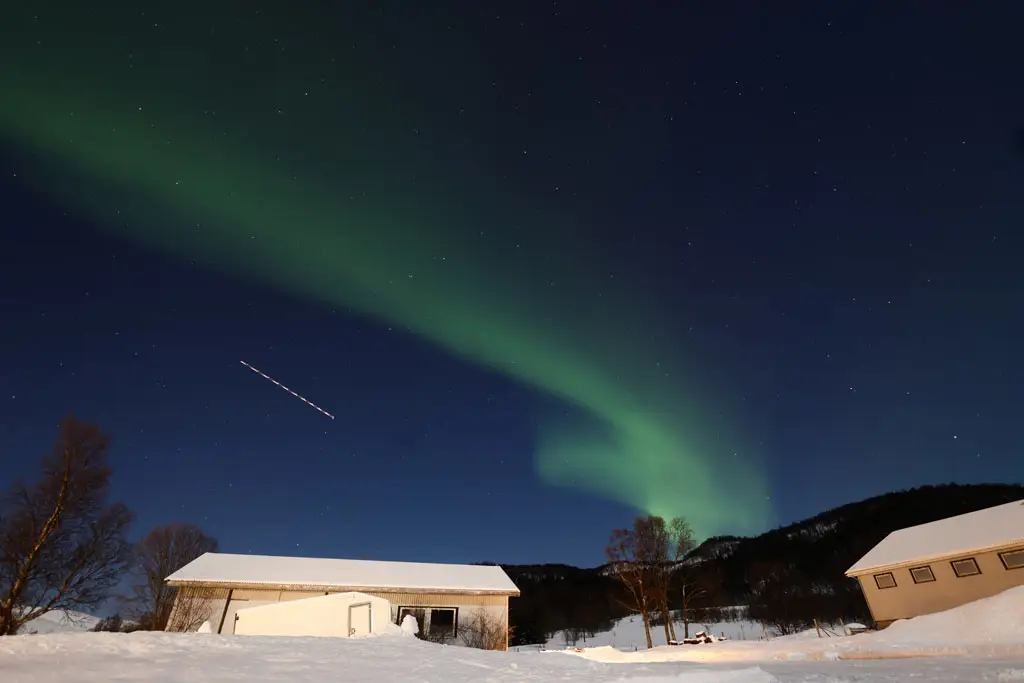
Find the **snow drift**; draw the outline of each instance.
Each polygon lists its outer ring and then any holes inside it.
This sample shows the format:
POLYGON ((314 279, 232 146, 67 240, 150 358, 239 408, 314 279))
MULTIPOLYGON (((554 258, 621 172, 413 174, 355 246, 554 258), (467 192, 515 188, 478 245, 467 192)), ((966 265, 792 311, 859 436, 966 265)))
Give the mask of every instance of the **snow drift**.
POLYGON ((62 634, 0 638, 0 678, 6 683, 107 683, 112 680, 154 683, 207 683, 245 681, 264 683, 382 683, 408 681, 447 683, 540 683, 557 680, 563 683, 611 683, 625 681, 644 683, 775 683, 778 679, 756 666, 718 670, 705 667, 638 667, 628 677, 620 666, 604 665, 575 658, 485 651, 436 645, 400 635, 349 639, 254 636, 222 636, 213 634, 140 632, 131 634, 109 633, 62 634))
POLYGON ((689 662, 908 658, 912 657, 974 655, 1024 657, 1024 585, 1005 591, 998 595, 945 611, 895 623, 885 630, 852 636, 823 638, 791 637, 759 642, 728 641, 694 646, 663 646, 635 652, 624 652, 608 646, 577 650, 570 653, 595 661, 623 663, 685 661, 689 662))

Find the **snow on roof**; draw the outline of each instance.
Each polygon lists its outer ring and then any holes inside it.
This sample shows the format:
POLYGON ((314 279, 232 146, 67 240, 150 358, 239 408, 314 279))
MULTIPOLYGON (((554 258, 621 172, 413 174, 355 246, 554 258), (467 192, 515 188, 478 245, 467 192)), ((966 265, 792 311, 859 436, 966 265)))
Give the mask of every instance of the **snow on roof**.
POLYGON ((500 566, 440 564, 422 563, 228 554, 207 552, 165 579, 172 584, 189 583, 311 586, 336 588, 468 592, 519 595, 518 589, 500 566))
POLYGON ((892 532, 849 569, 845 575, 850 576, 888 567, 989 550, 1019 543, 1024 546, 1024 500, 1013 502, 892 532))

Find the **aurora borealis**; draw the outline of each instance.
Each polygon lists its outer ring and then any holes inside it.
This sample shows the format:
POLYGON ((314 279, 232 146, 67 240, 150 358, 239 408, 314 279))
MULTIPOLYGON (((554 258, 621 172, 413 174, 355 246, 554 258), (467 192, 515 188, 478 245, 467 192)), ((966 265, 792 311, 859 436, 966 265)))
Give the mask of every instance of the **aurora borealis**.
MULTIPOLYGON (((168 26, 134 47, 116 34, 102 47, 76 46, 71 17, 40 17, 31 33, 89 56, 80 65, 58 74, 59 54, 48 64, 29 60, 3 80, 3 90, 17 94, 0 116, 4 134, 40 158, 35 170, 39 191, 55 193, 99 223, 189 259, 201 259, 325 304, 341 305, 411 331, 470 361, 488 366, 578 409, 578 417, 538 414, 536 473, 552 484, 582 488, 653 514, 688 516, 700 534, 755 531, 769 520, 768 494, 754 454, 743 445, 741 425, 708 426, 716 419, 713 390, 693 377, 667 313, 643 289, 608 283, 610 268, 598 250, 576 241, 550 216, 520 232, 526 248, 509 244, 506 227, 536 220, 508 191, 482 199, 437 155, 450 130, 423 146, 394 138, 387 117, 372 131, 389 100, 365 94, 367 80, 345 68, 314 61, 330 49, 317 41, 274 49, 273 38, 257 52, 237 47, 227 55, 197 30, 168 26), (192 64, 163 56, 179 54, 172 36, 190 43, 192 64), (232 84, 212 102, 209 93, 212 82, 232 84), (366 101, 367 113, 352 113, 351 99, 366 101)), ((247 33, 271 23, 256 17, 247 33)), ((585 242, 589 229, 585 223, 575 226, 585 242)), ((105 21, 94 15, 87 19, 93 27, 105 21)))
POLYGON ((0 435, 14 452, 35 453, 67 410, 102 425, 114 438, 116 490, 147 524, 198 522, 233 551, 407 560, 601 563, 608 534, 638 512, 686 516, 700 536, 755 533, 886 491, 931 483, 1019 480, 1020 316, 1020 162, 1014 146, 1024 102, 1012 83, 1017 5, 956 8, 816 4, 794 9, 747 3, 533 4, 486 0, 267 3, 142 0, 124 4, 23 0, 0 15, 0 360, 0 418, 0 435), (332 422, 245 370, 243 359, 338 416, 332 422), (980 41, 965 26, 986 26, 980 41))

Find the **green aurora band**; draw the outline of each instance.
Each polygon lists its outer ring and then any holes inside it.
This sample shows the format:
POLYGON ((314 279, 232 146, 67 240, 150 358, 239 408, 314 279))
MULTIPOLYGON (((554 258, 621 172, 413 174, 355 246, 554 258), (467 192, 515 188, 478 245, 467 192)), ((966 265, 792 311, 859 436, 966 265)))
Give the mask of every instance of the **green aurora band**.
MULTIPOLYGON (((205 263, 332 306, 341 306, 406 329, 461 357, 504 374, 559 400, 540 418, 535 456, 537 472, 546 483, 583 489, 652 514, 687 516, 699 535, 758 532, 771 522, 766 483, 757 465, 680 359, 680 346, 663 315, 642 292, 628 292, 628 282, 609 286, 607 273, 580 243, 554 242, 551 216, 522 233, 523 248, 506 237, 509 211, 528 223, 532 214, 523 199, 512 201, 435 161, 443 151, 399 133, 391 94, 376 92, 362 101, 337 95, 337 82, 351 81, 350 90, 361 92, 350 65, 333 67, 314 104, 299 84, 294 94, 270 96, 286 83, 307 81, 318 47, 293 44, 289 57, 232 57, 214 43, 197 55, 193 28, 188 50, 163 38, 124 44, 128 29, 117 15, 69 14, 62 25, 51 20, 42 29, 27 16, 0 30, 3 63, 21 66, 0 72, 0 135, 24 153, 24 180, 99 223, 150 246, 205 263), (59 42, 64 47, 53 54, 40 46, 59 42), (274 99, 291 105, 285 116, 274 99)), ((248 28, 271 36, 272 21, 248 28)), ((456 140, 451 131, 437 130, 438 139, 456 140)))

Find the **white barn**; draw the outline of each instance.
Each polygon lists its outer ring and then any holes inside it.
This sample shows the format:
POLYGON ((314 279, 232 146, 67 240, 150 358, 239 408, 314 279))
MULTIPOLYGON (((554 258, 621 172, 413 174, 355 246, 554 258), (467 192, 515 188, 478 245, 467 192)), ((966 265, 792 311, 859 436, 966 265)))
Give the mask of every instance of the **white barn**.
POLYGON ((357 635, 382 632, 387 623, 399 624, 406 615, 413 615, 426 638, 442 642, 476 642, 470 629, 486 630, 485 647, 507 650, 508 600, 520 594, 519 590, 500 566, 442 564, 206 553, 166 578, 168 584, 178 588, 167 630, 195 631, 206 621, 213 633, 234 634, 348 636, 354 626, 357 635))

